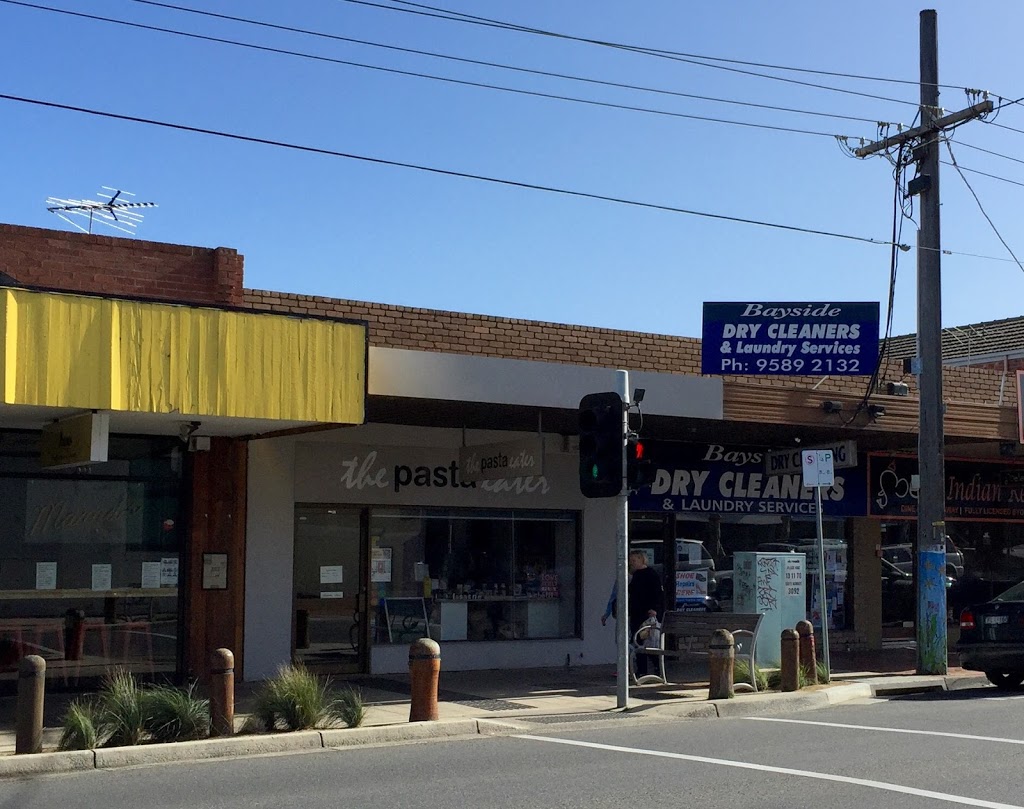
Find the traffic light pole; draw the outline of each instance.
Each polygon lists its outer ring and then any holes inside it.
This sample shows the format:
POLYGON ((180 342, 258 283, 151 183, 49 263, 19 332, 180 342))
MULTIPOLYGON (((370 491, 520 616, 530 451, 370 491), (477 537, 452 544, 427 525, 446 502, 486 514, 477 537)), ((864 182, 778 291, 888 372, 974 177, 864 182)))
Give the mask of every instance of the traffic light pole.
POLYGON ((628 432, 628 407, 630 400, 628 371, 616 370, 616 391, 620 396, 623 404, 622 411, 622 459, 621 472, 623 479, 622 491, 616 496, 616 513, 617 517, 616 536, 617 559, 616 572, 617 604, 616 614, 617 662, 617 707, 621 709, 629 709, 629 631, 630 623, 628 613, 628 489, 625 483, 626 452, 625 439, 628 432))

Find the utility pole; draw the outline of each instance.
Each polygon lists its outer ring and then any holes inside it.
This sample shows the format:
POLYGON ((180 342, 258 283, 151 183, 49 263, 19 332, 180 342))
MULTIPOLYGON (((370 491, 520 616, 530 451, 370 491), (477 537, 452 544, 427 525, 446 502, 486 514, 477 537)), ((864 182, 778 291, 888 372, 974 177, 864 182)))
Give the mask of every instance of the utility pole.
POLYGON ((918 164, 918 177, 910 184, 909 193, 920 193, 920 226, 917 239, 918 255, 917 281, 918 313, 917 351, 920 425, 918 446, 919 482, 917 513, 917 538, 915 560, 917 667, 918 673, 945 674, 947 670, 945 567, 944 429, 943 424, 941 324, 941 267, 939 157, 942 131, 952 126, 981 116, 993 110, 992 102, 987 100, 953 114, 942 116, 939 100, 936 11, 923 9, 920 13, 920 103, 921 125, 900 134, 855 150, 855 156, 866 157, 896 146, 914 142, 913 157, 918 164))

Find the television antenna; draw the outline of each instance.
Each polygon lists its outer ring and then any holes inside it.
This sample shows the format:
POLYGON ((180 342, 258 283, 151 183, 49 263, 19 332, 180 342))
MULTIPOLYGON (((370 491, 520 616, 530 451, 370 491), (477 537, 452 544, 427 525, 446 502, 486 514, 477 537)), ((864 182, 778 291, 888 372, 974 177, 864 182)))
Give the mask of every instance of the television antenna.
POLYGON ((136 209, 157 207, 157 203, 147 202, 134 202, 125 198, 134 197, 133 193, 110 187, 103 186, 96 196, 100 199, 66 199, 51 197, 46 198, 47 210, 83 232, 92 234, 94 222, 128 234, 135 235, 137 227, 145 216, 136 209), (87 227, 80 222, 87 219, 88 223, 87 227))

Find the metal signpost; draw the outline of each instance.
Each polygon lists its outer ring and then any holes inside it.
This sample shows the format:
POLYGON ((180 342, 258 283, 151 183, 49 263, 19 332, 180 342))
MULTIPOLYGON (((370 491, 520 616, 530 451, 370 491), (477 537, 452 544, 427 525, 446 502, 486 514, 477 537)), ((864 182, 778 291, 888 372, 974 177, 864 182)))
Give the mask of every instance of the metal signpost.
MULTIPOLYGON (((617 708, 629 709, 629 645, 628 594, 628 555, 629 545, 628 528, 629 492, 624 484, 622 490, 616 499, 617 524, 616 529, 617 563, 616 571, 617 593, 617 617, 616 621, 617 653, 617 708)), ((623 401, 622 416, 622 434, 624 438, 628 432, 628 410, 630 399, 628 370, 616 370, 616 391, 623 401)), ((626 455, 625 441, 623 439, 621 473, 624 481, 625 477, 626 455)))
POLYGON ((825 577, 825 556, 822 517, 821 488, 833 486, 834 482, 834 458, 831 450, 806 450, 802 451, 803 485, 814 489, 815 493, 818 552, 819 604, 821 619, 823 660, 829 677, 831 672, 829 650, 827 597, 825 577))

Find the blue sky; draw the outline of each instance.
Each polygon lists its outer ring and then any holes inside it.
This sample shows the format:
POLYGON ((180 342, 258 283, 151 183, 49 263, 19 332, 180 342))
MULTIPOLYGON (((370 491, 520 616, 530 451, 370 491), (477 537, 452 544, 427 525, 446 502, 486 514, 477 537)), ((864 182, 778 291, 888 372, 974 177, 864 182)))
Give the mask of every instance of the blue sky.
MULTIPOLYGON (((887 241, 892 230, 893 167, 882 158, 858 160, 845 155, 831 134, 876 138, 875 121, 912 123, 917 110, 919 4, 867 1, 856 4, 575 0, 500 2, 423 0, 430 5, 580 37, 734 60, 905 80, 887 83, 737 65, 731 67, 902 100, 873 99, 562 39, 465 24, 392 10, 413 7, 386 0, 377 8, 339 0, 263 1, 170 0, 177 5, 418 50, 663 90, 864 118, 856 120, 800 115, 551 78, 288 33, 121 0, 37 0, 44 5, 384 67, 604 102, 820 132, 822 136, 763 130, 508 93, 251 50, 0 3, 0 93, 527 183, 887 241)), ((886 300, 890 252, 885 246, 763 228, 215 138, 0 100, 0 144, 5 166, 0 222, 70 230, 44 208, 46 196, 89 198, 106 184, 158 203, 139 229, 142 239, 235 248, 245 255, 248 287, 690 336, 699 336, 703 300, 886 300)), ((1024 11, 1020 2, 937 2, 940 78, 945 109, 968 106, 962 87, 986 89, 1009 100, 1024 96, 1024 54, 1018 46, 1024 11)), ((1022 261, 1024 238, 1017 224, 1024 195, 1024 134, 977 121, 956 130, 951 147, 960 165, 1005 178, 966 175, 989 216, 1022 261)), ((1013 261, 943 256, 943 323, 948 326, 1019 315, 1024 273, 1013 261)), ((955 169, 942 165, 943 249, 1009 259, 955 169)), ((901 254, 893 333, 915 331, 916 251, 901 254)), ((1024 106, 1009 105, 995 122, 1024 130, 1024 106)), ((901 242, 914 244, 916 224, 906 221, 901 242)))

